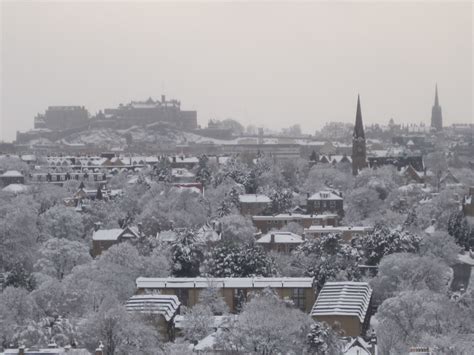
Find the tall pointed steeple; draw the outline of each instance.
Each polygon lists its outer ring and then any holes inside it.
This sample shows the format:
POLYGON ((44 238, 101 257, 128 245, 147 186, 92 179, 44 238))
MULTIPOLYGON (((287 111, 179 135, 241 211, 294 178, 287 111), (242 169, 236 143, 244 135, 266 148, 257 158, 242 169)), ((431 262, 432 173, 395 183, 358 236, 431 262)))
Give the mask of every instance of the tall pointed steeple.
POLYGON ((365 136, 362 118, 360 99, 360 95, 358 95, 356 115, 356 119, 355 123, 353 136, 352 157, 352 165, 353 175, 357 175, 360 170, 367 166, 366 157, 366 145, 365 136))
POLYGON ((360 99, 360 95, 358 95, 357 105, 356 116, 356 120, 354 128, 353 138, 365 138, 364 128, 363 126, 361 108, 360 99))
POLYGON ((438 88, 436 83, 435 92, 435 97, 434 104, 432 108, 431 123, 431 128, 434 130, 438 131, 442 130, 443 126, 442 111, 440 104, 439 106, 438 88))

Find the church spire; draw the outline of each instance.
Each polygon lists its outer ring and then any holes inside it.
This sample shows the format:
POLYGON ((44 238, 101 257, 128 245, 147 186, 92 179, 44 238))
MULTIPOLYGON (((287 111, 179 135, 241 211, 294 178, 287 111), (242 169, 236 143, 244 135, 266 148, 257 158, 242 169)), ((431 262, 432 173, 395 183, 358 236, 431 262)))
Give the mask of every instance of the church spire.
POLYGON ((431 128, 436 131, 438 131, 442 130, 443 126, 442 109, 440 105, 439 106, 438 88, 436 83, 435 90, 435 100, 434 104, 432 108, 431 123, 431 128))
POLYGON ((352 147, 352 165, 353 175, 357 175, 361 169, 367 166, 366 157, 366 146, 364 129, 362 119, 361 107, 360 102, 360 96, 358 95, 356 115, 356 120, 354 128, 352 147))
POLYGON ((353 138, 365 138, 365 135, 363 126, 361 110, 360 99, 360 95, 358 95, 357 106, 356 116, 356 120, 354 128, 353 138))

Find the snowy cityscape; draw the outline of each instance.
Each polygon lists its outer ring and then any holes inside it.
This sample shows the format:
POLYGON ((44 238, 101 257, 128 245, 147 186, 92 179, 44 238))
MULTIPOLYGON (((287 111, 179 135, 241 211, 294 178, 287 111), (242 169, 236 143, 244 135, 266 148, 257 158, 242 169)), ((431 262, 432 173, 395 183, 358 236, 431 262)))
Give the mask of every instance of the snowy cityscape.
MULTIPOLYGON (((373 119, 377 102, 352 87, 350 108, 342 105, 345 119, 303 119, 301 114, 284 120, 283 126, 262 118, 249 121, 225 113, 201 114, 200 103, 153 90, 139 98, 123 88, 123 104, 77 100, 74 105, 65 105, 61 96, 45 95, 43 105, 32 105, 26 125, 2 111, 2 128, 7 132, 0 143, 0 355, 252 354, 271 355, 468 355, 474 352, 474 129, 472 115, 453 120, 452 88, 457 86, 445 80, 446 85, 432 83, 429 90, 430 103, 422 108, 426 115, 415 120, 398 119, 397 113, 385 112, 387 119, 373 119), (319 121, 319 127, 314 130, 308 121, 319 121)), ((289 101, 273 99, 284 110, 289 101)), ((98 14, 107 9, 98 1, 98 14)), ((51 15, 50 22, 63 21, 51 15)), ((15 14, 16 4, 7 10, 15 14)), ((159 10, 170 11, 161 3, 159 10)))

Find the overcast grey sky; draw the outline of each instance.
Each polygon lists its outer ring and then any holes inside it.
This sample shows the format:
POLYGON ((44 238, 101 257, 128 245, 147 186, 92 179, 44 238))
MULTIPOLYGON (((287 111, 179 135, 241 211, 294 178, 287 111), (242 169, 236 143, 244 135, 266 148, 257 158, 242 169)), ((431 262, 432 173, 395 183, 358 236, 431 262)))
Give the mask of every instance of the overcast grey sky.
POLYGON ((83 2, 79 3, 11 2, 2 2, 1 85, 1 114, 0 139, 13 140, 16 131, 32 129, 34 114, 44 111, 48 105, 85 105, 93 115, 100 109, 150 97, 157 98, 162 94, 181 100, 183 109, 198 110, 198 122, 203 125, 211 118, 235 118, 245 125, 251 124, 277 128, 299 123, 305 132, 312 132, 329 121, 354 122, 357 93, 361 94, 363 117, 366 124, 376 122, 387 123, 391 116, 398 122, 429 122, 435 83, 439 85, 440 100, 446 124, 473 121, 472 23, 473 11, 471 2, 455 3, 400 2, 396 3, 355 2, 257 3, 239 2, 229 3, 83 2))

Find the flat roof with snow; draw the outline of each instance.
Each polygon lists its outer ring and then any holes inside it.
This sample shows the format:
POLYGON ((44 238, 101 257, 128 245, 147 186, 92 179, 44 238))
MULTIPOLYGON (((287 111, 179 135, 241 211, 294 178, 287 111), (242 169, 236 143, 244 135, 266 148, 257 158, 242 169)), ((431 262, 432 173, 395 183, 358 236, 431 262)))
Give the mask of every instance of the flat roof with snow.
POLYGON ((311 316, 315 317, 322 316, 332 316, 336 315, 343 316, 351 316, 358 317, 359 321, 363 323, 371 300, 372 290, 369 284, 365 282, 354 282, 346 281, 344 282, 326 282, 320 292, 311 312, 311 316))
POLYGON ((304 242, 303 238, 300 236, 296 234, 289 232, 280 231, 276 231, 264 235, 256 241, 256 243, 263 244, 275 243, 278 244, 300 244, 304 242), (272 234, 273 236, 273 242, 272 239, 272 234))
POLYGON ((257 277, 253 278, 205 278, 201 277, 193 278, 154 278, 140 277, 136 279, 137 289, 162 289, 169 288, 169 289, 182 288, 264 288, 268 287, 273 288, 312 288, 314 279, 312 278, 294 278, 290 277, 278 278, 261 278, 257 277))
POLYGON ((257 194, 241 194, 243 195, 239 195, 239 202, 244 203, 269 203, 271 202, 270 198, 265 195, 257 194))
POLYGON ((334 233, 351 232, 349 231, 356 232, 369 232, 372 228, 373 227, 361 226, 336 226, 338 227, 330 226, 317 225, 313 225, 308 228, 305 228, 304 231, 306 233, 332 233, 330 232, 334 233))
POLYGON ((338 218, 338 214, 309 214, 285 213, 281 213, 283 214, 279 214, 271 216, 252 216, 252 219, 256 221, 277 220, 291 220, 312 219, 319 219, 323 220, 327 219, 338 218))

